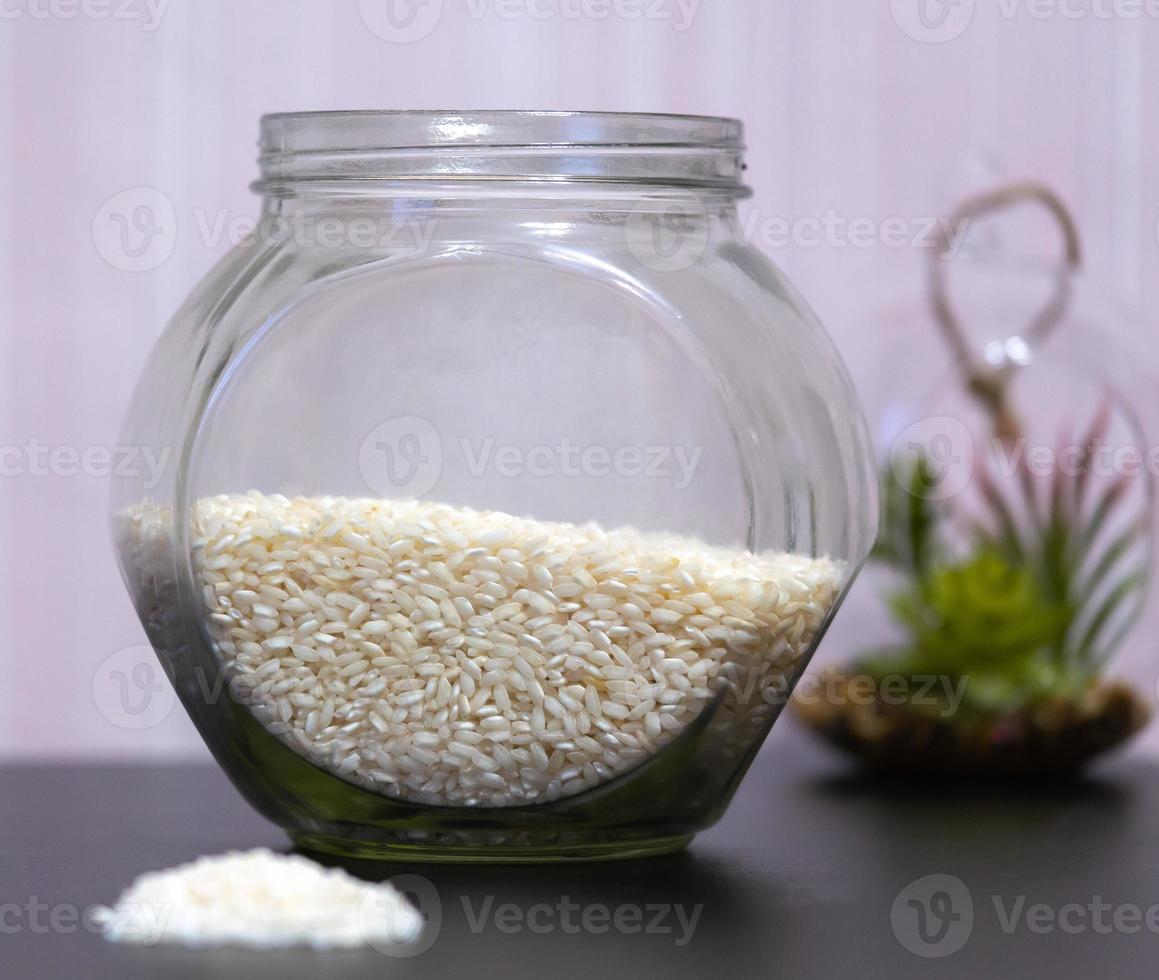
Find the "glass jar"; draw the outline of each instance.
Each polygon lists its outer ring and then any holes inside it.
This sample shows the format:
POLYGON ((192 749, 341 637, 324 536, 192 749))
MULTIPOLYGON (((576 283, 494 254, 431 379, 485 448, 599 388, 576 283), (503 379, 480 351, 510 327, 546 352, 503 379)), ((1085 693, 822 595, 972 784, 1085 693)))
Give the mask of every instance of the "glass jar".
POLYGON ((261 124, 262 214, 254 234, 219 263, 179 311, 149 360, 128 417, 125 443, 170 449, 173 463, 158 486, 118 485, 113 527, 126 580, 153 645, 204 740, 248 800, 305 848, 392 859, 553 860, 642 855, 677 849, 720 816, 873 543, 877 510, 870 440, 850 382, 829 337, 781 274, 740 238, 742 127, 736 120, 685 116, 524 112, 326 112, 266 116, 261 124))

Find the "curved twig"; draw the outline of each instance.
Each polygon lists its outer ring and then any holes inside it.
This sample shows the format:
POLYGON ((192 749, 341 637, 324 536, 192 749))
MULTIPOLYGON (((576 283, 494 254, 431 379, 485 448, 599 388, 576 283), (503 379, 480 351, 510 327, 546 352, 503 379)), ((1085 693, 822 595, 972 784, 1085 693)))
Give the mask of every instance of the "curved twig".
POLYGON ((1005 210, 1024 202, 1038 203, 1047 209, 1057 222, 1064 240, 1065 254, 1056 274, 1055 290, 1050 300, 1028 325, 1024 335, 1028 342, 1044 340, 1057 326, 1070 304, 1073 274, 1081 265, 1081 246, 1076 223, 1059 196, 1044 184, 1034 181, 1015 183, 968 198, 954 210, 949 220, 940 227, 937 247, 931 251, 928 269, 928 288, 935 319, 958 361, 969 391, 986 407, 992 418, 996 437, 1013 441, 1022 431, 1009 403, 1008 394, 1009 375, 1008 366, 992 366, 981 361, 971 346, 961 321, 953 309, 948 296, 946 267, 951 246, 965 224, 980 216, 1005 210))

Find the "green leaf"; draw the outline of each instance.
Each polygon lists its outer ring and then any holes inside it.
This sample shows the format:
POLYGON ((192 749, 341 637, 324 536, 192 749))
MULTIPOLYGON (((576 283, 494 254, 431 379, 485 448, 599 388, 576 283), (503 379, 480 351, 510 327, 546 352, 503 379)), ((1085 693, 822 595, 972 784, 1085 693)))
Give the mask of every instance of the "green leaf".
POLYGON ((919 454, 907 470, 884 474, 882 531, 875 556, 903 574, 904 584, 885 598, 893 618, 904 632, 904 642, 894 649, 878 650, 864 664, 873 673, 941 675, 970 681, 963 705, 980 712, 1023 706, 1043 697, 1077 697, 1104 657, 1121 639, 1135 618, 1120 615, 1148 583, 1145 568, 1124 575, 1119 569, 1149 527, 1147 519, 1133 514, 1124 530, 1108 531, 1125 523, 1116 519, 1134 485, 1125 477, 1093 490, 1089 468, 1109 425, 1109 408, 1103 401, 1086 435, 1076 472, 1057 467, 1045 488, 1036 483, 1026 458, 1019 459, 1010 480, 999 483, 982 460, 975 471, 982 511, 970 515, 956 499, 932 500, 937 484, 930 461, 919 454), (962 546, 958 557, 951 557, 954 541, 962 546))
POLYGON ((1093 659, 1099 635, 1126 600, 1145 585, 1148 579, 1148 570, 1142 567, 1124 578, 1103 600, 1093 617, 1077 648, 1077 658, 1080 662, 1093 659))
POLYGON ((1109 397, 1104 396, 1100 401, 1090 428, 1083 442, 1083 448, 1077 473, 1072 482, 1072 490, 1073 512, 1077 515, 1081 513, 1091 462, 1098 447, 1109 429, 1111 418, 1111 402, 1109 397))
POLYGON ((935 530, 940 522, 935 492, 939 482, 924 456, 919 455, 908 469, 899 471, 901 464, 885 468, 882 474, 882 513, 880 530, 873 554, 874 558, 910 575, 921 575, 938 550, 935 530))
POLYGON ((1092 513, 1081 533, 1076 536, 1075 551, 1067 557, 1075 565, 1081 565, 1087 554, 1095 543, 1104 525, 1116 507, 1125 496, 1128 488, 1128 481, 1126 477, 1122 477, 1107 487, 1099 497, 1092 513))
POLYGON ((1079 588, 1082 595, 1095 595, 1109 573, 1138 540, 1140 535, 1147 532, 1145 522, 1136 521, 1117 536, 1104 550, 1096 563, 1079 588))
POLYGON ((996 533, 992 536, 1010 561, 1016 563, 1022 562, 1025 558, 1025 550, 1012 509, 993 480, 983 461, 976 469, 976 477, 983 500, 989 508, 996 525, 996 533))

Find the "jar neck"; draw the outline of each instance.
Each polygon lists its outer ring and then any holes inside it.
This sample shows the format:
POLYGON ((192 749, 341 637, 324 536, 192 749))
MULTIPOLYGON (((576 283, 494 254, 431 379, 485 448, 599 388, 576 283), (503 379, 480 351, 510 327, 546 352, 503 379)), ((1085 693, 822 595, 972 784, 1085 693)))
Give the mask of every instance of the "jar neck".
POLYGON ((594 200, 630 201, 670 194, 739 198, 749 194, 740 179, 744 168, 741 122, 709 117, 598 113, 481 112, 342 112, 286 114, 263 117, 261 129, 261 178, 254 186, 268 198, 387 198, 391 200, 542 200, 558 207, 561 200, 580 206, 594 200))
POLYGON ((427 249, 433 241, 457 243, 515 243, 538 246, 621 247, 636 236, 700 235, 705 241, 736 237, 739 233, 735 194, 650 188, 621 188, 613 195, 603 186, 586 195, 576 185, 546 193, 531 193, 525 188, 470 185, 421 194, 412 185, 402 190, 384 185, 371 194, 349 189, 323 191, 314 185, 308 192, 267 193, 255 237, 266 243, 291 243, 304 248, 342 249, 347 247, 396 250, 427 249))

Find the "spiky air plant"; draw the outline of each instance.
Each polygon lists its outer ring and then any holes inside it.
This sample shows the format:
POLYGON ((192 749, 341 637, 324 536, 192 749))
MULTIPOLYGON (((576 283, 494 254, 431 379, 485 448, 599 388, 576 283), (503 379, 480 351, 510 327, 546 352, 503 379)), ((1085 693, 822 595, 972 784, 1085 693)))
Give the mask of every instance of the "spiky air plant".
MULTIPOLYGON (((883 527, 872 559, 893 569, 900 584, 886 598, 902 642, 866 656, 852 666, 852 674, 871 677, 880 687, 901 677, 904 691, 923 694, 897 704, 856 704, 841 696, 831 671, 829 687, 840 695, 825 702, 797 706, 800 714, 830 740, 864 758, 891 765, 1011 771, 1071 769, 1126 737, 1144 722, 1147 709, 1129 689, 1101 681, 1102 668, 1140 611, 1149 575, 1139 547, 1149 533, 1147 508, 1131 497, 1131 476, 1119 476, 1100 485, 1090 479, 1096 452, 1105 441, 1110 422, 1109 402, 1102 402, 1069 467, 1056 465, 1047 481, 1033 474, 1023 453, 1009 476, 998 479, 985 459, 976 463, 974 500, 938 499, 939 480, 929 456, 921 454, 883 474, 883 527)), ((1068 441, 1063 437, 1054 458, 1062 459, 1068 441)), ((1011 440, 995 438, 995 447, 1009 450, 1011 440)))
POLYGON ((931 313, 953 356, 963 388, 986 418, 993 452, 981 454, 973 472, 974 494, 942 495, 932 457, 921 454, 883 474, 883 521, 874 560, 893 569, 898 585, 886 597, 902 639, 893 647, 868 654, 851 667, 859 682, 868 677, 874 698, 855 697, 846 673, 828 671, 824 697, 795 700, 799 715, 829 740, 862 759, 896 768, 1027 773, 1069 771, 1128 737, 1144 723, 1149 709, 1130 688, 1103 680, 1102 669, 1141 611, 1149 575, 1151 484, 1144 474, 1092 481, 1097 453, 1105 447, 1112 417, 1110 396, 1104 397, 1083 437, 1073 447, 1063 432, 1049 477, 1035 475, 1025 451, 1025 426, 1013 399, 1013 381, 1028 361, 980 355, 951 302, 946 279, 952 240, 973 219, 1027 203, 1046 209, 1059 227, 1064 247, 1051 298, 1017 337, 1023 350, 1046 341, 1064 319, 1081 253, 1077 226, 1061 199, 1045 185, 1031 181, 988 190, 963 202, 951 215, 927 267, 931 313), (995 476, 990 464, 1014 455, 1017 461, 995 476))
MULTIPOLYGON (((898 479, 886 473, 885 514, 875 558, 898 571, 904 583, 889 598, 890 609, 907 637, 902 646, 866 659, 865 668, 873 672, 952 674, 966 679, 963 708, 983 714, 1021 708, 1048 697, 1074 697, 1086 690, 1134 620, 1149 578, 1145 564, 1138 564, 1137 544, 1148 532, 1146 511, 1127 514, 1131 477, 1121 475, 1099 487, 1089 479, 1096 452, 1105 441, 1110 420, 1109 402, 1102 402, 1069 472, 1057 464, 1045 487, 1031 472, 1023 453, 1011 480, 996 480, 986 459, 979 461, 975 473, 979 511, 965 515, 950 501, 935 500, 937 482, 928 458, 919 455, 898 479), (961 544, 953 541, 955 524, 965 527, 961 544)), ((1061 459, 1069 446, 1062 437, 1054 457, 1061 459)))

